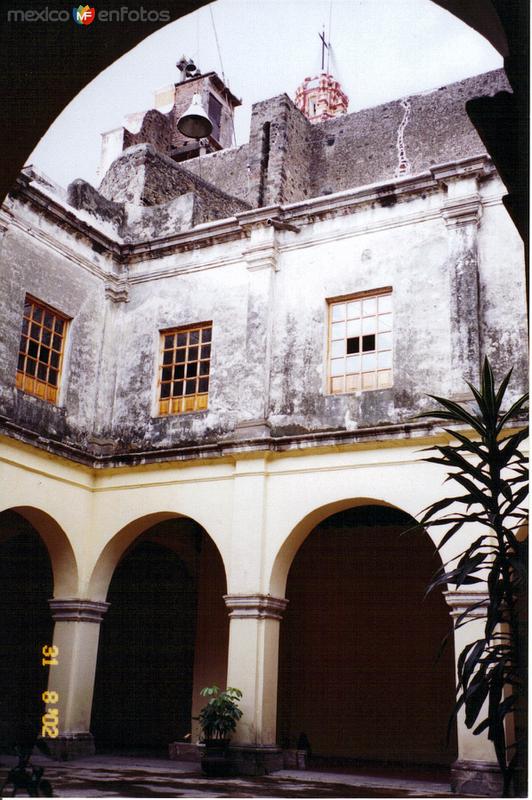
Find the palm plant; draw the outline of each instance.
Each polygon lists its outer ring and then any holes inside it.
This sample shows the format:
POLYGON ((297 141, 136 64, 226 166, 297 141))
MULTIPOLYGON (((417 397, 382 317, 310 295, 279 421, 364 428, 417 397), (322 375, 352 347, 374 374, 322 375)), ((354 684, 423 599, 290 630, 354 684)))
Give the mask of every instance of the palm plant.
POLYGON ((228 687, 225 691, 221 691, 216 685, 201 690, 200 695, 211 698, 207 704, 201 710, 197 718, 202 730, 204 740, 226 740, 235 731, 237 722, 241 717, 243 712, 238 708, 237 703, 242 699, 242 693, 239 689, 228 687))
POLYGON ((487 358, 483 364, 481 388, 477 389, 469 383, 476 407, 470 410, 450 400, 431 395, 441 408, 418 415, 440 419, 472 430, 472 436, 454 428, 444 430, 459 443, 428 448, 437 454, 424 459, 450 469, 447 479, 458 484, 464 493, 437 501, 423 511, 420 526, 445 526, 446 530, 438 547, 439 551, 465 526, 477 522, 484 531, 462 552, 439 568, 427 591, 443 585, 460 586, 475 584, 486 585, 487 597, 461 614, 455 621, 455 629, 471 621, 471 611, 486 604, 484 636, 466 645, 460 654, 457 663, 458 683, 453 719, 463 706, 465 713, 465 723, 476 735, 486 730, 488 737, 493 743, 504 782, 504 794, 508 793, 519 749, 514 742, 507 742, 505 718, 515 707, 518 698, 524 690, 523 666, 526 656, 520 638, 518 624, 518 602, 526 591, 526 544, 517 537, 527 518, 524 503, 528 493, 526 462, 519 446, 527 436, 527 428, 506 429, 510 420, 524 410, 529 395, 522 396, 506 411, 501 411, 511 375, 511 370, 496 389, 491 365, 487 358))

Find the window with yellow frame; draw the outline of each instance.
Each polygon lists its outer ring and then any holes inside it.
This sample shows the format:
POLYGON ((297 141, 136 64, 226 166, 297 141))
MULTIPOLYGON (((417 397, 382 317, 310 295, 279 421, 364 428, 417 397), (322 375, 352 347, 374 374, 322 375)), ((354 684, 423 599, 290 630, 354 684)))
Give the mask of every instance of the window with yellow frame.
POLYGON ((210 372, 212 325, 211 321, 192 326, 161 331, 161 351, 159 373, 158 400, 158 410, 161 415, 177 414, 207 409, 210 372))
POLYGON ((16 387, 27 393, 31 394, 51 403, 57 403, 58 399, 66 333, 69 319, 58 311, 30 296, 26 296, 24 308, 16 377, 16 387))

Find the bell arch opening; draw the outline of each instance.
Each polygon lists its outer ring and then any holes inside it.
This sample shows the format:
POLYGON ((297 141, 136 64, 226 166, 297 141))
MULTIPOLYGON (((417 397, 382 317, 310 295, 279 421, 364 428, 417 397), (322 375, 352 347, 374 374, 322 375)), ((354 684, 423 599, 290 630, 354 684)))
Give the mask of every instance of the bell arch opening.
POLYGON ((106 599, 110 604, 101 625, 92 714, 91 728, 98 751, 127 753, 143 751, 167 753, 169 743, 177 741, 193 741, 192 716, 196 715, 201 705, 200 689, 208 683, 225 684, 227 668, 228 620, 222 595, 226 592, 225 570, 218 549, 206 531, 193 519, 175 516, 148 526, 124 551, 111 577, 106 599))
POLYGON ((446 746, 447 727, 454 702, 454 649, 451 637, 439 661, 437 657, 442 640, 451 629, 451 621, 443 595, 436 592, 424 597, 428 581, 440 563, 431 539, 421 531, 404 533, 417 523, 409 514, 386 505, 357 505, 322 519, 302 542, 290 566, 286 588, 289 603, 281 628, 280 643, 277 738, 284 747, 297 747, 303 733, 309 743, 313 762, 387 762, 448 765, 457 757, 455 730, 446 746))

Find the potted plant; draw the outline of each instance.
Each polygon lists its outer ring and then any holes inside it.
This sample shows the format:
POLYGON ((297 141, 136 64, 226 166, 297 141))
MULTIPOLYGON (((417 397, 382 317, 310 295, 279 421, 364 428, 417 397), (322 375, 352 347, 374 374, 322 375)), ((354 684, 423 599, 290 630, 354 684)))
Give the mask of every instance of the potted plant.
POLYGON ((216 685, 201 689, 201 695, 210 698, 208 702, 201 710, 197 718, 202 732, 202 743, 206 746, 201 760, 203 772, 210 776, 222 776, 230 773, 232 766, 227 759, 227 749, 231 735, 234 731, 242 713, 237 704, 242 699, 242 692, 238 689, 231 687, 222 692, 216 685))

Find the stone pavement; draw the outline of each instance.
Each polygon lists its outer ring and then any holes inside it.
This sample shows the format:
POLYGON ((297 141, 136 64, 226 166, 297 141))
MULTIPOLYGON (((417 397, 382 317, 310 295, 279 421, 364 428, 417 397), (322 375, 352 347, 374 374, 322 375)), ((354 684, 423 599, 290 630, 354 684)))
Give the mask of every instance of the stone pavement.
MULTIPOLYGON (((214 779, 203 776, 198 765, 159 758, 97 755, 93 757, 65 762, 53 762, 41 756, 34 756, 31 763, 45 767, 44 777, 51 781, 55 796, 74 798, 108 797, 177 798, 213 797, 270 798, 283 797, 332 798, 452 797, 448 784, 437 774, 432 781, 430 773, 395 773, 385 769, 377 770, 353 769, 349 772, 299 771, 284 770, 269 776, 214 779)), ((1 781, 16 760, 8 756, 0 756, 0 777, 1 781)))

